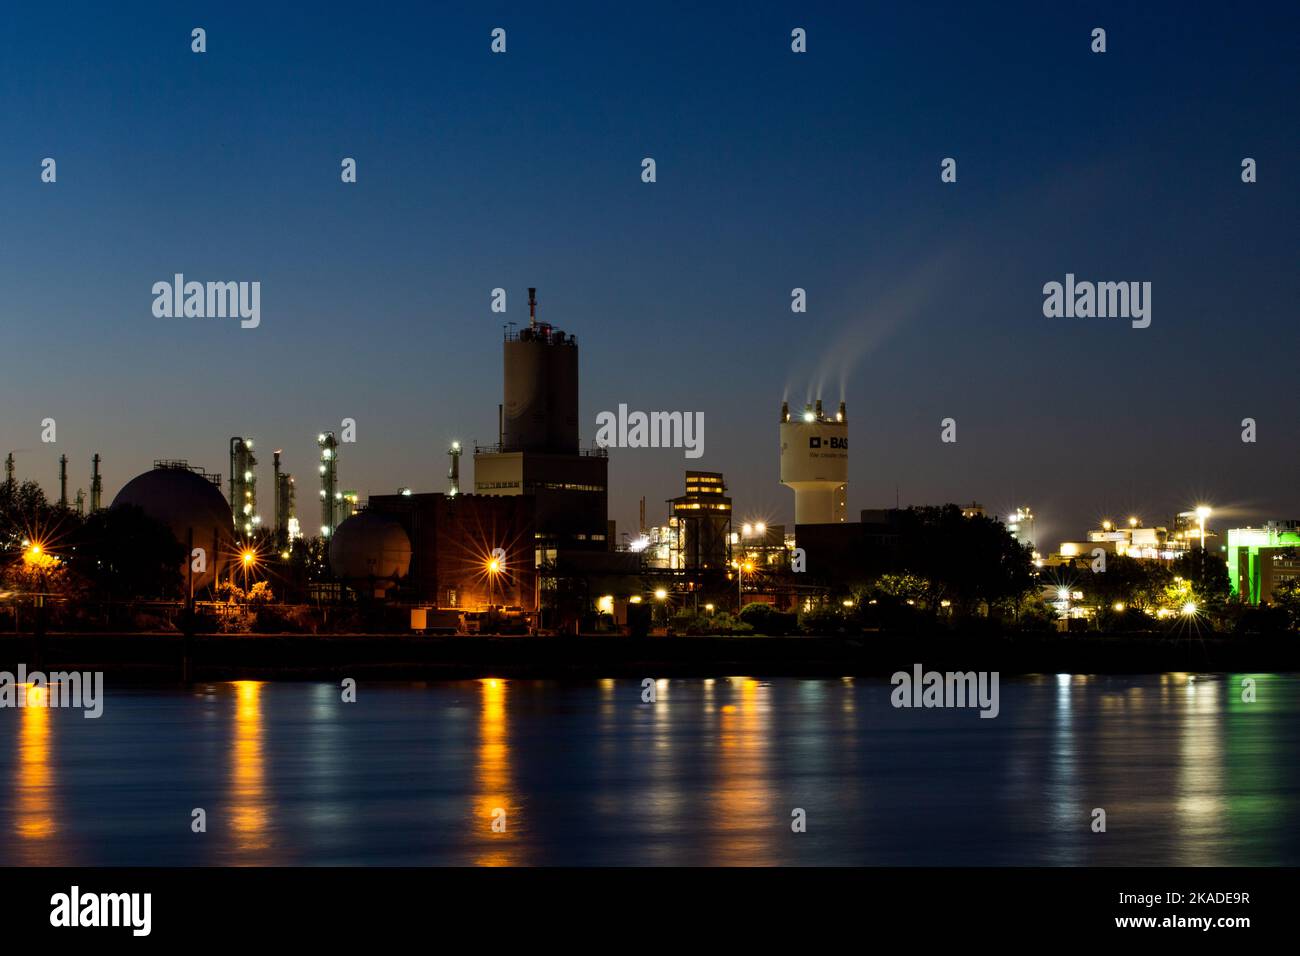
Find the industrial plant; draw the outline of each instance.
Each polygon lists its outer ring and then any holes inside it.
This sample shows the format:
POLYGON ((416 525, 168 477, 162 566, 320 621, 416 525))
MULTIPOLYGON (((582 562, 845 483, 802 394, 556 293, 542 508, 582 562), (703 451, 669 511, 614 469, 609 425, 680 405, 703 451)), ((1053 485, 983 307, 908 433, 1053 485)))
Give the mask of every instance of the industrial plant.
MULTIPOLYGON (((723 472, 685 471, 682 493, 664 501, 662 522, 649 517, 643 496, 638 529, 619 535, 608 515, 608 449, 584 446, 579 411, 580 352, 577 336, 539 318, 536 288, 528 289, 529 323, 504 327, 496 443, 474 444, 472 491, 462 488, 462 442, 449 442, 446 487, 363 496, 345 488, 347 429, 316 432, 319 517, 303 523, 297 511, 295 476, 282 469, 282 448, 273 452, 268 515, 264 517, 253 436, 229 437, 225 477, 179 459, 157 459, 152 469, 126 482, 107 510, 161 525, 177 545, 151 586, 167 621, 194 621, 206 614, 220 627, 246 627, 253 607, 263 628, 335 628, 426 633, 739 633, 753 625, 790 630, 807 615, 817 628, 890 623, 887 613, 1008 615, 1017 622, 1042 613, 1059 629, 1100 625, 1109 616, 1141 607, 1156 619, 1216 600, 1215 587, 1240 606, 1268 605, 1300 590, 1299 522, 1277 520, 1259 528, 1207 529, 1207 507, 1180 512, 1167 527, 1129 516, 1040 554, 1030 506, 991 518, 982 505, 868 509, 848 520, 849 441, 846 402, 830 413, 819 397, 795 410, 782 401, 775 480, 793 493, 794 526, 734 518, 735 508, 723 472), (1086 579, 1102 554, 1114 562, 1136 562, 1169 596, 1116 595, 1086 579)), ((59 456, 59 499, 47 511, 89 523, 103 510, 101 455, 91 458, 89 499, 80 488, 70 504, 67 455, 59 456)), ((12 523, 3 547, 13 556, 41 549, 43 572, 59 569, 59 547, 12 523)), ((91 580, 121 559, 92 541, 65 548, 69 570, 94 556, 91 580)), ((16 628, 22 601, 61 597, 13 587, 0 591, 0 627, 6 605, 16 628)), ((13 453, 5 461, 5 501, 20 500, 13 453)))

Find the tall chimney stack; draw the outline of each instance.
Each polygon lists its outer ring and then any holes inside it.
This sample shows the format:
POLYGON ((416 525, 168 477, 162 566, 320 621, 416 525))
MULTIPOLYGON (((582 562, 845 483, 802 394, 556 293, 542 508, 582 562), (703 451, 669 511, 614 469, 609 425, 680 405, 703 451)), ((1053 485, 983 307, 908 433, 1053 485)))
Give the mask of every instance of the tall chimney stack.
POLYGON ((536 325, 536 319, 535 315, 536 301, 535 295, 536 291, 536 287, 529 287, 530 326, 535 327, 536 325))
POLYGON ((93 463, 91 487, 90 512, 94 513, 102 508, 102 481, 100 473, 100 467, 101 457, 97 452, 93 457, 93 463))
POLYGON ((460 494, 459 466, 462 449, 459 441, 453 441, 448 449, 448 453, 451 462, 448 474, 449 484, 447 494, 449 498, 460 494))
POLYGON ((273 527, 275 531, 276 547, 283 547, 284 543, 281 539, 281 531, 284 518, 281 513, 282 507, 280 490, 281 480, 281 448, 273 451, 273 482, 272 486, 273 502, 273 527))
POLYGON ((60 508, 66 510, 68 506, 67 489, 67 457, 64 453, 59 459, 60 467, 60 497, 59 504, 60 508))

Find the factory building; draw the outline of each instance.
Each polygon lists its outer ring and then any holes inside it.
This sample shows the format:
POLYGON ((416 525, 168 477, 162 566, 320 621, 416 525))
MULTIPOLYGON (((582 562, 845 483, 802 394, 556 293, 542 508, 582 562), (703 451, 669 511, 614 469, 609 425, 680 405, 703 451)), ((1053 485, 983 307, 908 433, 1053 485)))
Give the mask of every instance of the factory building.
POLYGON ((537 319, 536 289, 529 288, 530 323, 517 331, 508 326, 504 341, 504 401, 499 410, 498 445, 475 447, 474 491, 477 495, 501 497, 531 496, 534 501, 535 566, 557 565, 563 552, 607 551, 611 548, 607 501, 608 463, 606 450, 579 448, 579 354, 575 337, 537 319))
POLYGON ((1255 605, 1270 602, 1276 588, 1285 581, 1300 579, 1300 520, 1269 521, 1261 528, 1246 527, 1225 531, 1225 553, 1232 593, 1240 600, 1255 605))
POLYGON ((872 578, 895 567, 907 532, 905 511, 896 509, 864 509, 858 523, 824 523, 796 526, 797 545, 807 553, 807 579, 830 585, 842 585, 872 578))
POLYGON ((1028 547, 1032 552, 1036 547, 1035 518, 1030 506, 1020 506, 1004 521, 1008 531, 1019 544, 1028 547))
POLYGON ((789 567, 790 550, 793 546, 793 535, 787 536, 784 525, 771 525, 761 522, 743 522, 740 531, 731 533, 733 562, 742 562, 757 569, 770 572, 783 571, 789 567))
MULTIPOLYGON (((480 611, 493 607, 516 608, 527 614, 538 609, 538 579, 534 553, 534 501, 530 495, 500 496, 428 493, 370 496, 367 510, 341 523, 335 540, 352 545, 350 527, 364 520, 368 523, 364 540, 355 542, 369 550, 347 558, 363 577, 370 562, 384 570, 383 580, 405 579, 398 596, 431 604, 441 609, 480 611), (402 543, 392 531, 393 526, 403 533, 409 566, 394 574, 400 562, 402 543)), ((331 546, 331 565, 336 560, 331 546)))
POLYGON ((1130 517, 1126 524, 1119 525, 1109 520, 1104 520, 1099 528, 1089 529, 1086 540, 1061 541, 1056 552, 1042 559, 1041 567, 1079 566, 1094 559, 1093 552, 1099 549, 1109 554, 1138 559, 1172 561, 1187 553, 1199 533, 1193 530, 1191 539, 1178 534, 1171 535, 1165 526, 1146 527, 1138 517, 1130 517))
POLYGON ((725 570, 730 560, 730 542, 732 499, 726 495, 727 488, 721 473, 696 471, 687 471, 685 478, 685 494, 669 500, 670 511, 669 526, 676 532, 671 538, 676 553, 672 556, 671 567, 690 571, 725 570))
POLYGON ((846 405, 841 401, 835 416, 828 416, 823 411, 822 401, 818 399, 814 405, 806 405, 802 414, 792 418, 787 402, 782 404, 780 427, 780 482, 795 491, 795 526, 845 522, 848 472, 848 443, 846 405))

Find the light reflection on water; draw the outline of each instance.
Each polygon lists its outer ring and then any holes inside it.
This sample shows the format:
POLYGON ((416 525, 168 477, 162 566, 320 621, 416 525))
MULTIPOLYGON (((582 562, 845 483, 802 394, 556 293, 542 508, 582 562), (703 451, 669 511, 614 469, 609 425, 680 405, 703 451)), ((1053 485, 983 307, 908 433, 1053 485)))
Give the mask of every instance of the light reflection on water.
POLYGON ((15 862, 27 865, 55 864, 62 862, 55 840, 58 830, 56 821, 57 807, 50 739, 50 709, 45 707, 45 690, 26 684, 22 689, 25 707, 16 738, 17 750, 16 769, 13 774, 15 862))
POLYGON ((1300 854, 1300 678, 1257 674, 1257 701, 1242 701, 1242 675, 1166 674, 1136 677, 1053 675, 1001 681, 1001 716, 981 721, 974 711, 892 709, 887 680, 724 679, 656 681, 654 703, 644 702, 641 681, 555 682, 490 680, 420 684, 361 684, 356 703, 343 703, 337 685, 246 681, 176 690, 108 690, 102 719, 40 706, 0 710, 0 863, 122 865, 410 864, 819 865, 1297 865, 1300 854), (191 831, 192 809, 206 809, 207 833, 191 831), (791 832, 793 809, 807 811, 807 833, 791 832), (1106 833, 1091 831, 1096 808, 1106 810, 1106 833))

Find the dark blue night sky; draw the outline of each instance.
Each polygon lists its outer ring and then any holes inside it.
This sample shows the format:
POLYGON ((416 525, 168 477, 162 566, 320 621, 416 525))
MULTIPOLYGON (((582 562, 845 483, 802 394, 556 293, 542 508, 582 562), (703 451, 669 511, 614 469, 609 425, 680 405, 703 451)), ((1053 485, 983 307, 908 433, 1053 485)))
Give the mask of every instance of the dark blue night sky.
POLYGON ((105 455, 106 499, 156 457, 182 458, 222 471, 229 435, 257 438, 269 483, 270 448, 299 476, 299 513, 314 514, 315 434, 353 416, 360 443, 341 450, 340 483, 366 494, 443 489, 449 439, 495 441, 503 320, 526 321, 526 287, 537 286, 541 316, 579 336, 585 442, 601 409, 704 411, 705 457, 658 449, 611 452, 611 517, 632 531, 641 495, 656 520, 689 466, 725 472, 740 516, 790 521, 794 498, 776 482, 780 400, 847 399, 852 446, 849 509, 955 500, 1036 508, 1041 542, 1079 535, 1099 518, 1139 513, 1155 524, 1203 500, 1233 523, 1297 515, 1297 117, 1298 7, 1280 2, 1209 11, 1200 4, 711 5, 129 4, 4 5, 0 37, 0 452, 18 448, 19 471, 57 493, 57 455, 70 455, 73 487, 87 487, 91 453, 105 455), (261 281, 261 327, 242 331, 235 320, 154 318, 150 286, 180 271, 190 279, 261 281), (1083 279, 1152 282, 1152 323, 1043 317, 1041 286, 1070 272, 1083 279), (790 289, 808 289, 808 314, 790 313, 790 289), (506 317, 488 311, 495 286, 510 293, 506 317), (358 184, 340 183, 342 157, 358 159, 358 184), (958 183, 940 183, 940 159, 957 158, 958 183), (44 417, 58 420, 58 445, 39 443, 44 417), (809 53, 791 54, 790 30, 807 29, 809 53), (958 443, 940 444, 942 418, 957 418, 958 443), (508 53, 491 55, 489 32, 508 30, 508 53), (1258 419, 1258 443, 1240 442, 1242 418, 1258 419), (1258 183, 1241 183, 1241 158, 1258 160, 1258 183), (1090 53, 1090 31, 1105 27, 1109 52, 1090 53), (208 53, 189 51, 194 26, 208 30, 208 53), (40 161, 57 159, 58 183, 40 183, 40 161), (658 182, 640 182, 644 156, 656 158, 658 182))

